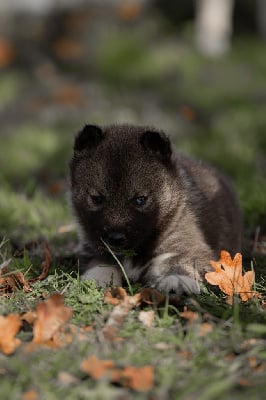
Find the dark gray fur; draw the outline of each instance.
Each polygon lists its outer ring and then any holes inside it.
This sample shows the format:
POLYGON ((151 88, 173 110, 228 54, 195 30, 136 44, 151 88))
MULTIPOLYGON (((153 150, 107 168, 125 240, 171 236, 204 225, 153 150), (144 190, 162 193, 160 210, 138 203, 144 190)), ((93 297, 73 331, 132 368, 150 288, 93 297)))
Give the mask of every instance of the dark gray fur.
POLYGON ((210 260, 219 258, 221 249, 227 250, 233 254, 240 250, 241 218, 238 203, 231 185, 225 177, 213 167, 175 151, 164 133, 149 127, 138 127, 127 125, 118 125, 103 127, 87 125, 76 135, 73 158, 70 163, 71 191, 72 206, 78 223, 82 248, 80 262, 81 273, 85 279, 95 279, 99 285, 106 285, 112 278, 115 285, 122 285, 122 274, 102 240, 119 245, 112 247, 123 265, 130 280, 164 291, 185 292, 199 292, 199 282, 210 267, 210 260), (128 256, 124 254, 129 250, 134 250, 134 255, 128 256), (135 202, 143 202, 144 197, 146 202, 139 206, 135 202))

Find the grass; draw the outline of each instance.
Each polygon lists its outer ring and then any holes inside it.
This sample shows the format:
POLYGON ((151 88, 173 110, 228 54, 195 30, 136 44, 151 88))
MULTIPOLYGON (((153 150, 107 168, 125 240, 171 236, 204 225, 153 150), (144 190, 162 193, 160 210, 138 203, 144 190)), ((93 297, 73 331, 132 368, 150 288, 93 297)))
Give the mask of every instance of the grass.
MULTIPOLYGON (((1 369, 0 375, 1 391, 11 399, 20 398, 22 394, 31 389, 35 389, 41 398, 55 399, 63 396, 67 398, 97 398, 110 399, 125 395, 129 398, 145 399, 151 396, 164 399, 170 398, 177 399, 197 398, 207 399, 252 398, 264 398, 259 396, 265 389, 265 370, 261 368, 266 363, 265 340, 265 312, 254 303, 246 305, 236 304, 233 308, 226 305, 221 299, 210 292, 192 301, 186 300, 192 310, 205 308, 205 312, 199 312, 199 322, 194 325, 186 324, 179 314, 179 310, 172 307, 157 311, 154 326, 146 329, 138 320, 138 310, 131 311, 119 335, 125 340, 109 344, 103 341, 100 334, 105 318, 109 313, 110 307, 103 304, 103 292, 96 289, 92 283, 81 282, 70 275, 55 271, 45 281, 36 283, 31 293, 18 292, 9 299, 1 302, 1 313, 22 312, 34 308, 42 293, 51 293, 55 291, 65 291, 65 303, 73 308, 74 314, 73 322, 80 325, 86 325, 94 322, 96 328, 94 333, 89 333, 86 340, 81 342, 74 340, 71 345, 57 351, 40 348, 28 353, 20 347, 13 356, 8 357, 0 354, 1 369), (155 367, 155 386, 150 394, 133 393, 127 390, 111 386, 107 381, 94 382, 81 372, 79 366, 82 360, 90 354, 94 354, 103 359, 112 359, 121 366, 132 365, 151 365, 155 367), (213 331, 205 335, 199 335, 199 325, 206 317, 208 303, 212 303, 210 322, 213 331), (74 376, 76 380, 74 384, 61 381, 60 375, 64 371, 74 376)), ((23 341, 31 340, 31 332, 24 332, 23 341)))
MULTIPOLYGON (((154 325, 146 329, 138 319, 139 310, 131 310, 119 334, 124 340, 109 344, 102 339, 101 331, 112 308, 103 303, 103 292, 91 282, 82 282, 77 275, 78 266, 75 257, 75 248, 78 240, 75 230, 61 234, 58 229, 72 222, 67 200, 67 167, 72 145, 72 126, 79 127, 80 121, 73 120, 69 125, 63 120, 46 124, 35 119, 28 119, 2 127, 0 167, 0 238, 6 238, 0 248, 0 264, 19 248, 23 248, 32 239, 40 244, 30 246, 14 259, 10 267, 33 276, 38 275, 43 257, 43 243, 48 242, 54 255, 51 273, 46 280, 34 284, 32 292, 28 293, 19 290, 9 297, 0 297, 0 314, 19 313, 34 309, 45 293, 63 292, 66 304, 74 309, 73 322, 79 326, 95 324, 95 332, 88 334, 85 341, 74 340, 70 345, 57 351, 40 348, 27 354, 21 347, 11 356, 0 355, 0 375, 1 397, 12 400, 21 399, 24 392, 36 390, 40 399, 178 399, 186 400, 263 399, 266 387, 266 318, 265 309, 256 299, 244 305, 235 301, 233 306, 227 305, 222 294, 214 292, 208 287, 203 287, 202 294, 194 298, 185 298, 176 306, 169 304, 157 310, 154 325), (138 393, 112 385, 107 380, 94 381, 81 372, 79 365, 88 354, 94 354, 101 359, 112 359, 122 366, 151 364, 155 369, 155 386, 149 394, 138 393), (196 324, 189 324, 180 315, 185 304, 200 315, 196 324), (202 336, 199 332, 201 322, 208 322, 213 329, 202 336), (61 371, 72 375, 73 381, 61 378, 61 371)), ((232 53, 219 60, 207 60, 192 49, 190 39, 161 36, 148 23, 148 29, 136 26, 134 31, 110 32, 99 45, 98 57, 94 61, 94 79, 100 81, 111 107, 133 108, 136 116, 149 107, 149 99, 160 99, 160 110, 166 118, 173 118, 174 133, 177 147, 218 165, 234 179, 244 213, 247 237, 258 226, 264 231, 266 210, 265 162, 266 144, 265 138, 266 120, 264 95, 266 84, 265 72, 266 62, 265 44, 252 39, 236 41, 232 53), (190 107, 195 117, 190 121, 178 110, 184 105, 190 107)), ((0 83, 5 85, 0 98, 3 107, 12 103, 27 83, 20 71, 15 69, 11 72, 5 71, 0 83)), ((266 286, 264 269, 266 260, 257 253, 254 265, 256 275, 256 287, 265 300, 266 286)), ((100 110, 88 110, 88 118, 92 121, 100 116, 102 122, 108 123, 100 110)), ((248 249, 244 263, 245 270, 251 269, 251 260, 254 254, 248 249)), ((31 340, 32 332, 26 327, 22 334, 24 342, 31 340)))

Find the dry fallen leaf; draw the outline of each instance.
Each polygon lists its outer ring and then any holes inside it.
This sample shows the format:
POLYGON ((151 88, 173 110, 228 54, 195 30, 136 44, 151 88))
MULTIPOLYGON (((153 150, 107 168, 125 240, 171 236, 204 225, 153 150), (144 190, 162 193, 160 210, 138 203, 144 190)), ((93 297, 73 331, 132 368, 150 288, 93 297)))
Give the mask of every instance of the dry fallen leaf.
POLYGON ((7 355, 12 354, 15 350, 21 343, 21 341, 17 338, 15 338, 15 336, 18 332, 22 324, 19 314, 10 314, 6 316, 0 316, 0 351, 7 355))
POLYGON ((152 366, 134 367, 130 366, 122 368, 117 367, 112 360, 100 360, 94 355, 90 355, 87 359, 83 360, 80 366, 81 370, 86 373, 90 375, 93 379, 98 380, 104 378, 108 378, 111 382, 120 384, 122 386, 130 388, 134 390, 143 392, 151 390, 153 386, 154 382, 154 370, 152 366))
POLYGON ((180 350, 182 351, 178 351, 176 354, 180 357, 187 361, 191 359, 192 356, 190 351, 186 350, 180 350))
POLYGON ((188 121, 194 121, 196 118, 196 114, 194 110, 189 106, 185 105, 184 105, 180 107, 179 112, 184 119, 188 121))
POLYGON ((27 390, 29 391, 23 393, 22 396, 21 400, 37 400, 39 397, 38 392, 36 390, 32 389, 31 390, 27 390))
POLYGON ((6 267, 5 267, 0 270, 0 295, 2 296, 6 296, 10 293, 14 292, 17 289, 15 280, 11 273, 8 272, 8 268, 6 267))
POLYGON ((16 57, 16 53, 15 49, 13 45, 9 40, 4 38, 0 38, 0 67, 6 67, 12 63, 16 57))
MULTIPOLYGON (((53 100, 57 103, 67 106, 83 106, 85 103, 85 101, 83 93, 80 87, 72 85, 67 85, 62 87, 61 87, 54 92, 53 95, 53 100)), ((63 180, 63 186, 62 184, 59 186, 60 192, 65 188, 65 183, 63 180)), ((50 191, 51 194, 58 194, 58 190, 56 193, 50 191)), ((57 189, 56 186, 55 189, 57 189)))
POLYGON ((131 310, 139 304, 140 300, 140 294, 138 293, 133 296, 125 296, 119 304, 114 307, 102 331, 104 338, 111 341, 116 340, 121 340, 118 336, 119 330, 123 323, 125 318, 129 312, 131 310))
POLYGON ((141 367, 131 367, 133 366, 126 367, 121 370, 117 370, 116 374, 113 375, 113 382, 119 383, 123 386, 130 388, 136 391, 145 392, 151 390, 154 384, 154 368, 148 365, 141 367))
POLYGON ((185 319, 189 321, 188 322, 193 324, 194 323, 199 319, 199 316, 197 312, 192 311, 187 308, 187 306, 184 306, 184 311, 180 313, 180 316, 185 319))
MULTIPOLYGON (((122 340, 118 336, 119 330, 123 323, 125 318, 129 312, 131 310, 135 307, 137 307, 149 304, 150 305, 156 306, 163 303, 165 301, 165 297, 156 290, 155 289, 145 288, 138 293, 132 296, 127 295, 126 290, 120 287, 115 287, 117 288, 108 289, 105 295, 104 302, 115 306, 109 317, 109 318, 102 331, 104 338, 111 341, 116 340, 122 340)), ((145 318, 144 317, 145 314, 142 315, 146 322, 141 321, 147 325, 152 323, 154 316, 154 312, 150 310, 149 315, 149 323, 147 315, 145 318)))
POLYGON ((31 291, 31 288, 28 281, 24 277, 23 273, 19 272, 9 272, 8 269, 9 262, 13 259, 9 259, 7 264, 7 261, 5 266, 0 269, 0 295, 7 295, 15 291, 19 288, 21 288, 24 292, 28 292, 31 291))
POLYGON ((213 326, 208 322, 202 322, 199 327, 198 336, 202 337, 206 336, 213 331, 213 326))
POLYGON ((237 294, 239 295, 242 301, 246 301, 251 298, 259 294, 252 290, 252 287, 254 283, 254 271, 249 271, 242 275, 242 255, 238 252, 233 259, 227 251, 223 250, 219 261, 212 261, 210 262, 214 270, 213 272, 208 272, 205 274, 205 278, 210 284, 214 285, 218 285, 221 290, 228 296, 228 303, 232 304, 234 295, 237 294))
POLYGON ((48 184, 48 186, 46 188, 47 192, 51 195, 57 195, 61 193, 65 190, 65 181, 62 179, 61 179, 48 184))
POLYGON ((148 311, 140 311, 138 319, 142 322, 144 326, 151 327, 153 325, 155 314, 154 310, 150 310, 148 311))
POLYGON ((93 379, 98 380, 102 378, 110 372, 110 370, 114 368, 115 366, 114 362, 111 360, 100 360, 94 355, 92 355, 85 359, 81 362, 80 369, 90 375, 93 379))
POLYGON ((117 8, 117 14, 120 19, 128 21, 134 20, 139 17, 142 11, 142 6, 139 1, 132 0, 131 1, 121 2, 120 3, 117 8))
POLYGON ((188 326, 194 330, 196 335, 199 337, 203 337, 207 335, 212 332, 213 328, 213 326, 208 322, 201 322, 201 320, 200 315, 196 312, 192 311, 187 308, 187 306, 184 306, 184 311, 180 313, 181 317, 187 320, 187 326, 188 326))
POLYGON ((34 321, 36 320, 37 316, 36 312, 32 311, 29 311, 21 315, 21 319, 22 321, 26 321, 29 325, 33 325, 34 321))
POLYGON ((33 278, 29 279, 29 282, 32 283, 34 282, 43 280, 48 276, 50 268, 52 261, 51 251, 49 245, 47 244, 45 244, 44 250, 45 260, 42 262, 41 267, 42 268, 41 273, 38 277, 33 278))
POLYGON ((161 293, 155 289, 149 288, 143 288, 140 292, 140 298, 141 304, 142 306, 144 302, 144 305, 149 304, 149 305, 158 306, 164 303, 165 301, 165 296, 161 293))
POLYGON ((70 387, 79 383, 80 383, 80 380, 76 377, 73 375, 69 373, 64 371, 60 371, 58 374, 57 379, 61 385, 62 384, 65 387, 70 387))
POLYGON ((104 301, 105 303, 110 304, 115 306, 119 304, 120 304, 121 301, 124 300, 127 295, 126 290, 121 287, 113 287, 115 288, 108 289, 105 294, 104 301))
POLYGON ((34 322, 33 331, 33 343, 44 344, 50 340, 53 340, 55 336, 62 327, 69 321, 72 316, 72 309, 64 305, 64 300, 62 294, 55 293, 47 300, 38 304, 36 310, 37 318, 34 322))
POLYGON ((78 41, 70 38, 64 37, 66 38, 61 38, 56 40, 53 44, 52 46, 55 53, 57 57, 61 59, 65 59, 72 60, 80 57, 85 53, 84 48, 82 44, 78 41))
POLYGON ((0 296, 7 296, 11 293, 15 292, 16 290, 21 289, 25 292, 31 292, 31 283, 45 279, 48 275, 52 260, 49 246, 46 244, 44 248, 45 258, 41 265, 42 270, 40 275, 34 278, 26 279, 23 273, 19 271, 17 272, 13 272, 8 270, 8 266, 12 260, 12 258, 4 262, 0 267, 0 296))

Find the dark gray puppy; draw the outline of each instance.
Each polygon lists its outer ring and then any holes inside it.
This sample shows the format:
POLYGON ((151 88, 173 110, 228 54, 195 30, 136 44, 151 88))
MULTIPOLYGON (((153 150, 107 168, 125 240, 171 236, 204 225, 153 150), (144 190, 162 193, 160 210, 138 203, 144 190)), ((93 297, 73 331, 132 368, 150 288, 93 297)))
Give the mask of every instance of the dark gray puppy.
POLYGON ((153 287, 165 292, 199 292, 199 282, 210 267, 210 260, 219 258, 220 250, 225 249, 233 254, 240 250, 241 219, 239 207, 233 190, 228 180, 214 168, 174 151, 167 136, 162 132, 149 127, 138 127, 127 125, 114 125, 101 128, 93 125, 87 125, 76 135, 73 158, 70 163, 71 193, 72 206, 78 223, 82 248, 80 262, 80 267, 83 278, 96 280, 98 284, 103 286, 111 282, 115 285, 122 285, 122 273, 104 243, 108 244, 120 260, 130 281, 153 287))

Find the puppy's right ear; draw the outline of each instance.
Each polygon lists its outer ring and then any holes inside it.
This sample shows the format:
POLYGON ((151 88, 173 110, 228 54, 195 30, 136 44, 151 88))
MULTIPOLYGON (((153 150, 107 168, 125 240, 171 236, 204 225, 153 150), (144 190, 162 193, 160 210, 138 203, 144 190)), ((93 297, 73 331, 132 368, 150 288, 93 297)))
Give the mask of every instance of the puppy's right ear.
POLYGON ((95 125, 85 125, 81 131, 79 131, 75 138, 74 147, 74 151, 80 152, 86 148, 91 148, 97 146, 99 142, 103 139, 103 133, 100 127, 99 127, 95 125))

